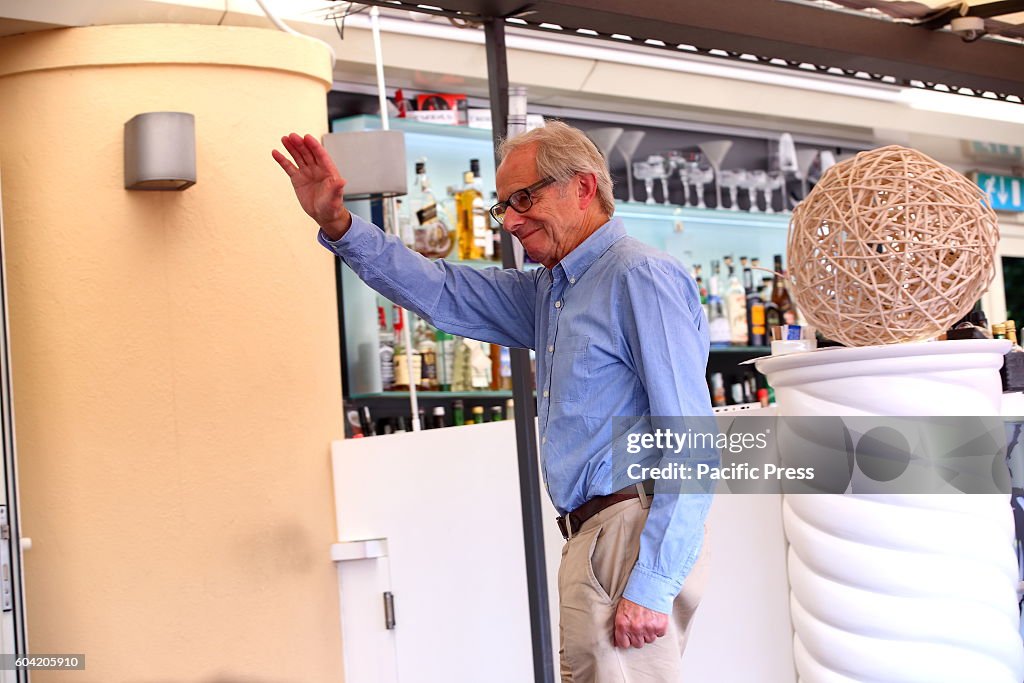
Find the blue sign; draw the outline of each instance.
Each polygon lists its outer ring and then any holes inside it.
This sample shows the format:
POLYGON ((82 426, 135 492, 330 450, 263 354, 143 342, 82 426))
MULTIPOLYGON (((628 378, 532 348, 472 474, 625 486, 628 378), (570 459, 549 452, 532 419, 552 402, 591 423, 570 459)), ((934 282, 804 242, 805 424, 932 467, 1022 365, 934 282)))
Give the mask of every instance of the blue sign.
POLYGON ((1024 212, 1024 197, 1021 196, 1024 189, 1024 178, 1018 177, 985 173, 978 172, 974 174, 976 183, 988 196, 993 209, 1014 212, 1024 212))

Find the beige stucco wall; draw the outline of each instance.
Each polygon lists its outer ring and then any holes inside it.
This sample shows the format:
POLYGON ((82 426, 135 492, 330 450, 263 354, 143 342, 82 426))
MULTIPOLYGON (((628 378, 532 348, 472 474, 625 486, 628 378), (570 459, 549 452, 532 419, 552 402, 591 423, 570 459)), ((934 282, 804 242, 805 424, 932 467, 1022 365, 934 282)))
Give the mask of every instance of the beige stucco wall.
POLYGON ((139 25, 66 29, 0 39, 0 147, 23 532, 34 542, 25 555, 29 641, 33 652, 86 654, 85 673, 35 672, 35 682, 339 681, 342 676, 337 585, 328 547, 335 538, 328 444, 343 433, 333 258, 315 243, 313 227, 297 207, 286 179, 269 155, 286 131, 324 133, 331 61, 322 45, 275 31, 211 26, 139 25), (122 155, 123 123, 137 113, 162 109, 195 113, 198 184, 182 193, 124 191, 122 155))

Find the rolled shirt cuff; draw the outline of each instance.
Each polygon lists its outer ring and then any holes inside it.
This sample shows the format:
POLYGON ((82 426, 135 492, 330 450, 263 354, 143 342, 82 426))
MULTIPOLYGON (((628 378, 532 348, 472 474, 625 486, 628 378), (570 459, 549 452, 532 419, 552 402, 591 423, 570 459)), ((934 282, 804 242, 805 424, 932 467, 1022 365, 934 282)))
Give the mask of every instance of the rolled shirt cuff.
POLYGON ((682 589, 682 581, 665 576, 635 564, 624 590, 623 597, 646 608, 665 614, 671 613, 673 602, 682 589))

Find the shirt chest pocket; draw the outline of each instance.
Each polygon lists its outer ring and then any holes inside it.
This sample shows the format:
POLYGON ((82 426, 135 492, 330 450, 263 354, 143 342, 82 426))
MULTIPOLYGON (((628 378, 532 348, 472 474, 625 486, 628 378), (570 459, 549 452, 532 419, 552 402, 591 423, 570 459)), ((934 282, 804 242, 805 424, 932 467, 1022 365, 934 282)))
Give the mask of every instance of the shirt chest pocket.
POLYGON ((559 337, 556 341, 552 361, 551 378, 551 400, 555 403, 575 402, 580 400, 584 394, 585 386, 589 378, 589 369, 588 356, 590 337, 583 335, 559 337))

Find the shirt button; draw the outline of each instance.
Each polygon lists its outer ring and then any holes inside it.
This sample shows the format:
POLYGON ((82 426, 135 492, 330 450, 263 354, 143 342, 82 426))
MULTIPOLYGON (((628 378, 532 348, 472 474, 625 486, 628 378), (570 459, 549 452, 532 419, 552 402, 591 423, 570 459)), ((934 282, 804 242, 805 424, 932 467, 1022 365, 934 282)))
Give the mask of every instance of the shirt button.
POLYGON ((562 302, 559 300, 554 303, 554 305, 556 308, 560 308, 562 302))
POLYGON ((543 393, 543 397, 547 398, 549 396, 549 392, 548 390, 544 390, 543 393))
POLYGON ((548 351, 549 353, 553 353, 554 351, 554 347, 553 345, 549 345, 548 347, 548 351))
POLYGON ((546 443, 546 436, 542 436, 542 440, 541 438, 542 444, 545 443, 546 443))
POLYGON ((571 277, 569 281, 571 285, 572 284, 575 284, 576 280, 575 277, 571 277))

